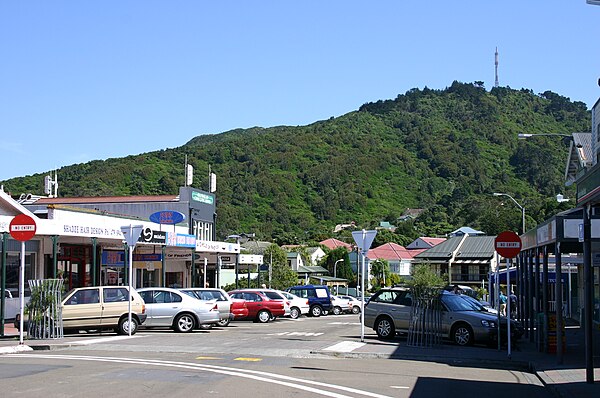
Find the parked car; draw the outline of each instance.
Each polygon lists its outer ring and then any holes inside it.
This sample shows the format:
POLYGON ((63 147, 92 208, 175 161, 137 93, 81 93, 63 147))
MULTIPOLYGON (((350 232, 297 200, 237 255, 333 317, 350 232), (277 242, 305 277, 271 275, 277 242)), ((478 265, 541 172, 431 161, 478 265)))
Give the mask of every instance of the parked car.
MULTIPOLYGON (((95 330, 110 329, 114 330, 119 334, 129 334, 129 292, 127 286, 106 286, 102 287, 93 287, 77 288, 70 291, 61 302, 63 325, 63 329, 65 333, 82 330, 95 330)), ((131 309, 132 313, 131 334, 135 334, 139 326, 145 322, 147 316, 145 303, 139 294, 133 289, 131 296, 131 309)), ((15 327, 20 328, 20 313, 15 317, 15 327)))
POLYGON ((363 304, 361 300, 355 297, 345 295, 340 297, 349 300, 351 305, 352 305, 352 311, 350 311, 354 314, 359 314, 362 310, 363 304))
POLYGON ((272 299, 259 289, 240 289, 228 292, 231 298, 238 299, 245 299, 248 312, 246 319, 251 319, 261 323, 265 323, 279 316, 285 315, 284 300, 280 300, 272 299))
POLYGON ((248 318, 249 311, 247 306, 246 304, 246 300, 242 299, 232 298, 230 297, 232 301, 232 311, 235 320, 243 319, 248 318))
POLYGON ((333 295, 331 296, 332 300, 332 303, 333 307, 332 311, 334 315, 338 315, 346 313, 351 313, 352 311, 352 305, 349 300, 341 297, 339 296, 333 295))
POLYGON ((192 297, 178 290, 169 288, 150 287, 138 289, 138 291, 146 303, 147 319, 144 326, 149 328, 158 327, 168 327, 178 332, 183 333, 191 332, 202 325, 209 325, 218 323, 221 319, 216 301, 205 302, 192 297))
POLYGON ((220 320, 216 325, 223 327, 227 326, 234 317, 232 310, 233 303, 230 297, 223 289, 215 288, 187 288, 179 290, 193 297, 202 301, 216 301, 220 315, 220 320))
POLYGON ((331 294, 328 287, 323 285, 297 285, 285 290, 299 297, 308 299, 310 307, 309 315, 316 317, 326 314, 333 309, 331 294))
POLYGON ((310 307, 308 299, 301 298, 291 293, 283 291, 277 291, 281 294, 289 301, 289 305, 290 309, 289 314, 290 318, 295 319, 299 318, 302 315, 308 315, 309 311, 310 311, 310 307))
MULTIPOLYGON (((474 300, 467 299, 465 295, 445 292, 439 294, 441 327, 442 335, 459 345, 470 345, 477 342, 490 344, 497 340, 498 329, 496 316, 488 312, 474 300)), ((374 329, 380 338, 387 339, 394 337, 397 332, 408 332, 412 314, 412 302, 413 298, 410 289, 401 287, 383 288, 374 295, 364 307, 365 325, 374 329)), ((518 322, 514 321, 511 325, 511 332, 514 339, 520 338, 525 330, 518 322)), ((506 318, 501 317, 500 324, 501 333, 506 334, 506 318)), ((506 341, 505 335, 501 341, 506 341)))

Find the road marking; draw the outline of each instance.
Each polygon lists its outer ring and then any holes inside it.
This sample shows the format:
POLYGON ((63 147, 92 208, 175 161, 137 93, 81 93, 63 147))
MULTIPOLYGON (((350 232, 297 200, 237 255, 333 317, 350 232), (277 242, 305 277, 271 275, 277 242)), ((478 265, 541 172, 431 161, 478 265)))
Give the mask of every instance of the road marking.
POLYGON ((322 390, 327 388, 375 398, 391 398, 390 396, 379 394, 344 386, 303 379, 279 374, 254 370, 185 362, 166 361, 134 358, 104 357, 69 355, 56 354, 52 355, 46 354, 6 354, 2 358, 25 359, 50 359, 54 360, 59 359, 63 360, 107 362, 128 364, 133 365, 144 365, 164 367, 171 367, 183 369, 190 369, 210 372, 245 378, 267 383, 282 385, 291 388, 307 391, 316 395, 321 395, 336 398, 351 398, 350 396, 335 392, 322 390))
POLYGON ((195 358, 198 360, 217 360, 222 358, 214 357, 204 356, 200 356, 195 358))
POLYGON ((411 387, 403 386, 390 386, 390 388, 397 389, 408 389, 411 387))
POLYGON ((101 338, 95 339, 83 340, 71 342, 71 344, 84 345, 89 345, 93 344, 109 342, 128 339, 132 338, 141 337, 143 336, 130 336, 126 335, 128 336, 116 336, 101 338))
POLYGON ((356 342, 350 341, 343 341, 323 349, 325 351, 346 352, 350 352, 363 346, 367 344, 365 343, 356 342))
POLYGON ((274 333, 268 334, 266 335, 270 335, 285 336, 283 335, 290 336, 319 336, 325 334, 322 332, 281 332, 279 333, 274 333))
POLYGON ((361 323, 359 322, 331 322, 328 324, 333 325, 361 325, 361 323))
POLYGON ((255 362, 259 362, 263 360, 260 358, 255 358, 243 357, 239 357, 234 359, 236 361, 240 361, 255 362))

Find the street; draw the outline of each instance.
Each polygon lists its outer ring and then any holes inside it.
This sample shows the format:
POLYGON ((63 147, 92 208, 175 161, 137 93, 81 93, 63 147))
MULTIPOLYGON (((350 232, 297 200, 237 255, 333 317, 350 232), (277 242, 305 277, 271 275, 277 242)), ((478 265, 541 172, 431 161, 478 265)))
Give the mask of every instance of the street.
MULTIPOLYGON (((309 397, 319 396, 342 397, 426 397, 442 394, 475 394, 490 397, 503 397, 516 394, 532 398, 550 396, 535 375, 520 371, 451 365, 435 362, 363 358, 342 358, 312 353, 360 343, 360 327, 357 314, 315 318, 283 319, 267 324, 256 324, 249 322, 233 322, 229 327, 183 334, 168 331, 142 330, 132 338, 110 334, 82 334, 69 336, 64 339, 71 347, 60 350, 0 355, 0 378, 13 397, 68 397, 75 396, 100 397, 108 395, 161 396, 249 396, 267 393, 282 396, 309 397)), ((366 336, 373 342, 374 331, 366 329, 366 336)), ((401 339, 397 339, 398 345, 406 342, 401 339)))

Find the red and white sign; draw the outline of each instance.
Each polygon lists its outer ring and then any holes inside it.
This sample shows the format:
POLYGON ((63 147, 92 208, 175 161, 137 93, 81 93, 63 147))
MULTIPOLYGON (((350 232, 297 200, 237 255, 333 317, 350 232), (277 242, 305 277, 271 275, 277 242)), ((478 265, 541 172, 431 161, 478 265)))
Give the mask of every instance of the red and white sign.
POLYGON ((13 239, 23 242, 30 240, 36 233, 36 224, 34 219, 27 215, 23 214, 19 214, 13 218, 9 226, 9 232, 13 239))
POLYGON ((507 258, 512 258, 518 255, 522 247, 522 243, 520 237, 515 233, 511 231, 504 231, 497 236, 495 240, 495 249, 502 257, 507 258))

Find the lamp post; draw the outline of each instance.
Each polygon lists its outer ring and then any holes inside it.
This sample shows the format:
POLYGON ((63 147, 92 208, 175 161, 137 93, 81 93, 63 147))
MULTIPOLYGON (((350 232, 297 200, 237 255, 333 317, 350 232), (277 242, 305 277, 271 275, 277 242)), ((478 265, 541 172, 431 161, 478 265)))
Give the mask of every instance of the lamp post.
MULTIPOLYGON (((336 271, 337 265, 337 263, 342 262, 345 260, 343 259, 339 259, 335 261, 334 266, 334 279, 338 278, 337 277, 337 273, 336 271)), ((335 281, 336 283, 336 295, 338 294, 338 290, 337 281, 335 281)))
POLYGON ((500 193, 494 192, 493 195, 496 196, 505 196, 511 199, 517 206, 521 211, 522 213, 522 232, 524 235, 526 231, 525 216, 525 208, 521 205, 511 196, 505 193, 500 193))

